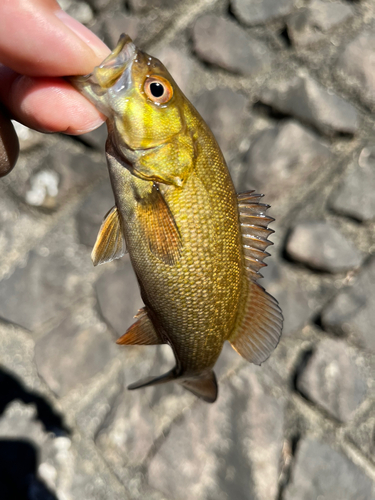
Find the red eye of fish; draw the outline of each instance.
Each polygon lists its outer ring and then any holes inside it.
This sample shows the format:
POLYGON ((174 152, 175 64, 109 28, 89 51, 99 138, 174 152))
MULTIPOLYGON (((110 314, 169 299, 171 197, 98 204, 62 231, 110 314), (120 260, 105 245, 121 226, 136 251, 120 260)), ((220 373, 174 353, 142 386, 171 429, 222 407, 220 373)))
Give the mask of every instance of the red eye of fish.
POLYGON ((168 102, 172 98, 173 92, 172 87, 168 81, 161 77, 156 78, 154 77, 150 77, 145 81, 144 88, 146 95, 150 99, 154 102, 162 104, 168 102))

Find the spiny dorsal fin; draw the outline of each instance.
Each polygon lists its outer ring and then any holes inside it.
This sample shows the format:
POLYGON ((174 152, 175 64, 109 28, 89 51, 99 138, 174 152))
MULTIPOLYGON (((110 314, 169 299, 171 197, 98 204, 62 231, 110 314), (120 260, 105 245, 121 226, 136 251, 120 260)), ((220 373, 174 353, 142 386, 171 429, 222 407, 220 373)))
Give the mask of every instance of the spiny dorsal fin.
POLYGON ((267 228, 268 224, 274 220, 265 214, 270 205, 259 203, 260 198, 263 196, 252 191, 237 195, 241 229, 242 235, 242 239, 245 262, 248 275, 255 281, 261 277, 259 269, 267 265, 263 261, 269 254, 264 250, 273 243, 267 240, 268 236, 275 231, 267 228))
POLYGON ((143 229, 151 251, 158 258, 168 265, 173 265, 180 259, 181 241, 181 237, 173 217, 165 200, 156 183, 154 183, 152 190, 148 196, 141 199, 138 214, 143 225, 143 229))
POLYGON ((99 231, 91 256, 94 266, 101 264, 103 264, 122 257, 127 251, 118 211, 116 205, 106 214, 99 231))
POLYGON ((153 324, 150 319, 145 308, 141 308, 138 312, 135 317, 137 320, 134 324, 129 327, 125 334, 116 341, 117 344, 124 345, 157 345, 165 343, 162 340, 155 329, 153 324))
POLYGON ((249 278, 249 290, 245 313, 244 317, 241 324, 229 340, 233 348, 248 361, 253 363, 259 365, 267 359, 278 344, 281 334, 283 322, 283 318, 282 313, 277 301, 260 286, 249 278))

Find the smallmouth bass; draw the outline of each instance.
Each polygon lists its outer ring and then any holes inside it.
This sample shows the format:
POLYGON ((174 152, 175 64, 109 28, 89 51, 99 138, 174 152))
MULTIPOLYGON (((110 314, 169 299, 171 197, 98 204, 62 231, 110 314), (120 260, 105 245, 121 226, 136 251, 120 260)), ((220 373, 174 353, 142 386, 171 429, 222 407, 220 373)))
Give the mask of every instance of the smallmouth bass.
POLYGON ((283 319, 277 301, 256 283, 269 244, 268 235, 274 232, 266 227, 273 219, 266 215, 267 205, 260 203, 260 196, 251 192, 236 195, 224 158, 213 135, 198 113, 182 93, 162 63, 137 48, 128 36, 122 35, 116 48, 90 75, 69 78, 70 82, 107 117, 108 137, 106 145, 106 156, 116 204, 105 217, 92 253, 94 266, 122 257, 127 250, 137 277, 145 306, 135 315, 136 321, 116 343, 123 345, 143 345, 170 344, 176 359, 176 367, 162 376, 146 378, 127 387, 134 389, 175 380, 203 400, 210 402, 216 401, 218 389, 213 368, 226 340, 248 361, 259 364, 266 360, 279 342, 283 319))

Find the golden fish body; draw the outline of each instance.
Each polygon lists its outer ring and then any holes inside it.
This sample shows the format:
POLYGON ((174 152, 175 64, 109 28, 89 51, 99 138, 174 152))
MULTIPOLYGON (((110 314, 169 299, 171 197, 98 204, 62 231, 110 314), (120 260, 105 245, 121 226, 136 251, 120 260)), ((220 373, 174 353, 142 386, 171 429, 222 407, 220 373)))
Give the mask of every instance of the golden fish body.
POLYGON ((137 277, 145 306, 136 316, 137 320, 119 340, 119 344, 170 344, 176 357, 176 367, 161 377, 146 379, 129 387, 133 389, 175 379, 192 392, 208 402, 214 402, 217 396, 217 383, 212 369, 220 354, 224 341, 229 340, 235 349, 248 360, 259 364, 267 358, 277 344, 281 333, 282 315, 276 301, 257 284, 258 271, 266 254, 269 218, 264 214, 268 206, 259 203, 259 196, 248 193, 237 196, 221 152, 212 134, 198 113, 184 96, 162 64, 136 48, 128 37, 122 36, 115 50, 91 75, 72 79, 72 83, 92 101, 108 118, 107 158, 116 204, 103 222, 93 253, 94 264, 107 262, 123 255, 127 248, 137 277))

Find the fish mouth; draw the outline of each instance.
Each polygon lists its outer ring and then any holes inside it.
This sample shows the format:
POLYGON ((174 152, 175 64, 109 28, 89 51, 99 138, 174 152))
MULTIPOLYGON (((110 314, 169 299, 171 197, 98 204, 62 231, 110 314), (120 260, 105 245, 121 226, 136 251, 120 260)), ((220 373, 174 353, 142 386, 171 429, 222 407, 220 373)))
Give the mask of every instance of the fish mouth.
POLYGON ((107 99, 108 93, 115 94, 122 92, 126 92, 130 87, 132 82, 131 75, 132 62, 136 59, 137 53, 136 47, 129 36, 122 33, 115 48, 111 53, 99 66, 95 67, 92 73, 82 76, 75 76, 67 77, 67 79, 74 87, 94 104, 104 115, 111 116, 111 107, 107 99))

